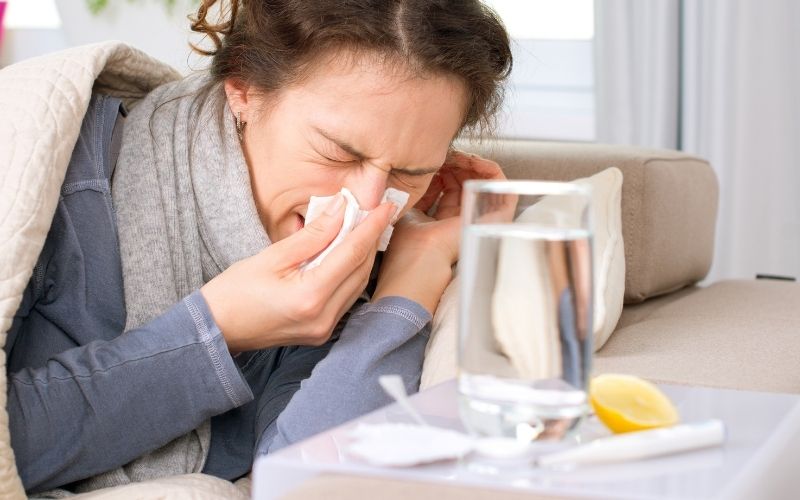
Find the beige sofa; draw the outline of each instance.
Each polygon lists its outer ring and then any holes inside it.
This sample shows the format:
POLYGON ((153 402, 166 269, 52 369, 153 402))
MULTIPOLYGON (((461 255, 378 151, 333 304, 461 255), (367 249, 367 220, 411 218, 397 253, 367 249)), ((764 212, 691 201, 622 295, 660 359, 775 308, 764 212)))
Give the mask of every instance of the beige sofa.
MULTIPOLYGON (((789 281, 729 280, 701 286, 697 284, 706 277, 712 261, 719 186, 712 168, 705 160, 678 152, 593 144, 523 141, 489 141, 460 147, 499 162, 509 177, 554 180, 570 180, 591 175, 612 165, 623 171, 622 223, 626 265, 625 306, 614 333, 594 357, 594 373, 631 373, 657 382, 758 391, 800 393, 800 284, 789 281)), ((340 476, 321 476, 307 482, 287 496, 292 499, 328 499, 379 498, 389 500, 410 498, 463 499, 529 499, 542 497, 458 487, 340 476)))
POLYGON ((721 281, 705 286, 695 285, 707 276, 712 261, 719 184, 711 167, 705 160, 678 152, 606 145, 517 141, 499 141, 470 148, 501 163, 509 177, 557 180, 568 180, 589 175, 612 165, 623 171, 622 222, 626 265, 625 306, 616 330, 594 359, 595 373, 612 372, 632 373, 659 382, 772 392, 800 392, 800 284, 782 281, 742 280, 721 281))

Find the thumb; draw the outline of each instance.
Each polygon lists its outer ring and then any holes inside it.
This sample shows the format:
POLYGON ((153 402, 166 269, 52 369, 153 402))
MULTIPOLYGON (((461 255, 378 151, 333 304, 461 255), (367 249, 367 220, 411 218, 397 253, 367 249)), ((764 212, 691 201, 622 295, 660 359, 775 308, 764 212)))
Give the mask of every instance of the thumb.
POLYGON ((289 267, 294 267, 315 256, 325 249, 335 238, 342 226, 344 215, 344 197, 338 192, 327 204, 323 213, 313 220, 305 225, 303 229, 273 245, 275 252, 280 254, 280 262, 284 263, 289 267))

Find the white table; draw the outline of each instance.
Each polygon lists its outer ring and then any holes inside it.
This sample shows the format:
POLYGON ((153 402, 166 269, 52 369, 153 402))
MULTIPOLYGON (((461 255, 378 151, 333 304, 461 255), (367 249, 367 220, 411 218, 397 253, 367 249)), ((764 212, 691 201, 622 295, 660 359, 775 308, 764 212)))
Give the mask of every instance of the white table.
MULTIPOLYGON (((614 465, 586 466, 569 471, 556 471, 534 468, 525 463, 500 463, 476 457, 403 469, 371 467, 347 455, 348 431, 359 423, 410 422, 398 405, 391 405, 268 456, 259 458, 254 467, 253 499, 277 498, 314 476, 327 473, 367 476, 497 489, 582 498, 654 499, 689 498, 707 499, 726 498, 800 498, 800 395, 763 393, 680 386, 659 386, 674 402, 684 423, 717 417, 725 422, 728 434, 724 446, 677 455, 614 465)), ((455 382, 450 381, 413 396, 413 404, 432 425, 464 430, 457 414, 455 382)), ((600 423, 591 417, 584 425, 577 438, 606 433, 600 423)), ((542 444, 542 450, 553 448, 554 444, 542 444)))

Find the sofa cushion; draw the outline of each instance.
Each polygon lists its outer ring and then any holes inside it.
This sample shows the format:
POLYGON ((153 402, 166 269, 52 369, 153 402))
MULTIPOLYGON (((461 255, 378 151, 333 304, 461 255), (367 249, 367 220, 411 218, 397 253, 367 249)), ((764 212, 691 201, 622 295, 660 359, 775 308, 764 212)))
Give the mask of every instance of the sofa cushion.
POLYGON ((603 348, 594 357, 594 373, 623 373, 636 375, 657 382, 746 390, 800 393, 800 326, 800 284, 780 281, 753 280, 718 282, 706 288, 691 288, 624 309, 617 329, 603 348))
POLYGON ((626 264, 625 303, 634 303, 679 289, 703 279, 708 272, 712 260, 718 193, 717 181, 713 170, 705 160, 674 151, 582 143, 499 140, 472 143, 460 142, 456 147, 498 161, 508 177, 548 180, 571 180, 592 175, 611 166, 617 166, 623 173, 622 204, 622 221, 626 264))

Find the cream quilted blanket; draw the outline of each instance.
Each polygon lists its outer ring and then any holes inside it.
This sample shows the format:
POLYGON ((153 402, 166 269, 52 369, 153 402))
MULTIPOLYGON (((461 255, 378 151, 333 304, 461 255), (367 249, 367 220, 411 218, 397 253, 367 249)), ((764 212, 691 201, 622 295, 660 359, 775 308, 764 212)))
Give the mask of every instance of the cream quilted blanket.
MULTIPOLYGON (((4 345, 7 333, 46 237, 57 203, 61 184, 93 90, 122 98, 129 108, 156 86, 181 77, 176 70, 123 43, 111 41, 79 47, 22 62, 0 70, 0 222, 0 346, 4 345)), ((190 475, 164 479, 153 484, 131 485, 123 489, 91 493, 91 498, 121 497, 246 498, 246 493, 227 482, 203 475, 190 475)), ((6 361, 4 351, 0 350, 0 498, 26 498, 18 476, 11 447, 6 406, 6 361)))

